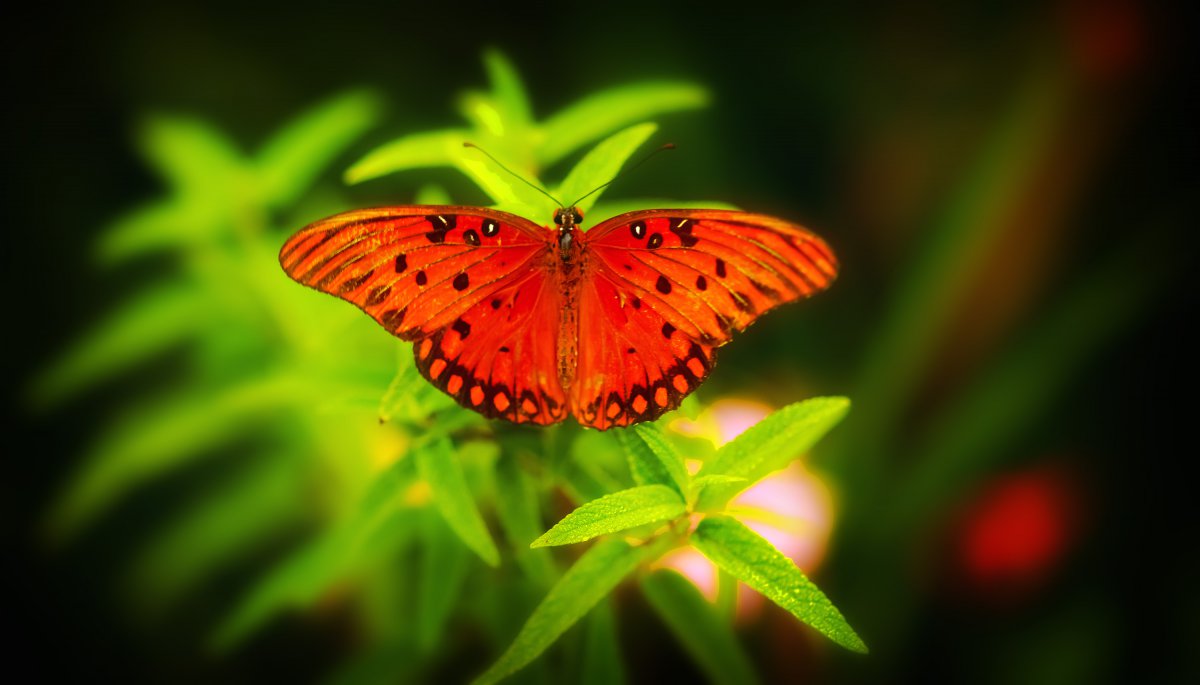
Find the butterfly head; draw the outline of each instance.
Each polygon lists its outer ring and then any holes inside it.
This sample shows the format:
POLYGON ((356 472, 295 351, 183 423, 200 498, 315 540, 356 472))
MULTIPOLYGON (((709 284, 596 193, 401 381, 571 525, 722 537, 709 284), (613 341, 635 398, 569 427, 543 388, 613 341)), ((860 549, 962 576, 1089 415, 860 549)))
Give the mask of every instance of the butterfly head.
POLYGON ((571 260, 575 229, 582 224, 584 214, 576 207, 561 207, 555 211, 554 222, 559 228, 559 244, 560 258, 565 262, 571 260))

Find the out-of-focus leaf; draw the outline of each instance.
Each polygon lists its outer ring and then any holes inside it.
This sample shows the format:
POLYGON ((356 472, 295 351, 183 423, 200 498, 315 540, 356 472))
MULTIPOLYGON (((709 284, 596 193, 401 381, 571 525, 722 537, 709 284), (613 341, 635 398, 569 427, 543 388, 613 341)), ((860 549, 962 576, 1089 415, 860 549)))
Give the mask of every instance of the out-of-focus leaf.
POLYGON ((697 499, 697 510, 710 511, 718 509, 737 493, 771 472, 784 467, 798 455, 809 449, 843 418, 849 410, 850 401, 842 397, 825 397, 811 399, 783 407, 765 418, 719 449, 714 459, 704 465, 698 476, 723 475, 745 478, 746 482, 712 483, 703 489, 697 499))
POLYGON ((97 241, 96 254, 99 262, 106 265, 112 265, 145 253, 170 247, 193 245, 210 238, 215 231, 212 225, 217 220, 209 210, 199 209, 176 199, 171 199, 139 209, 117 219, 101 233, 97 241))
POLYGON ((118 497, 153 477, 180 466, 188 460, 232 437, 249 426, 265 411, 303 401, 302 387, 295 379, 285 375, 271 375, 249 381, 215 394, 190 395, 159 402, 129 416, 102 440, 58 499, 50 512, 49 533, 59 539, 75 533, 91 519, 99 515, 118 497))
POLYGON ((251 550, 263 540, 302 514, 303 503, 296 498, 298 483, 295 460, 274 455, 258 455, 253 458, 254 464, 225 487, 201 500, 194 506, 168 522, 138 557, 130 574, 130 595, 152 612, 159 613, 204 579, 251 550))
POLYGON ((58 362, 38 378, 31 389, 31 401, 40 408, 48 408, 69 396, 149 358, 203 328, 213 305, 201 291, 186 284, 149 290, 137 296, 72 347, 58 362))
POLYGON ((432 205, 444 205, 453 204, 452 199, 447 191, 442 186, 434 184, 425 184, 418 189, 414 199, 415 204, 432 205))
POLYGON ((394 683, 422 682, 417 673, 423 662, 413 645, 402 641, 394 642, 387 642, 367 647, 338 666, 334 672, 324 681, 325 685, 386 685, 394 683))
POLYGON ((496 504, 498 517, 521 568, 534 581, 547 587, 557 578, 557 571, 547 550, 530 549, 530 545, 543 530, 538 495, 530 478, 521 468, 515 455, 503 454, 498 462, 496 472, 496 504))
POLYGON ((624 670, 612 608, 608 599, 598 603, 585 620, 585 630, 583 652, 578 682, 582 685, 620 685, 625 682, 624 670))
POLYGON ((499 562, 499 553, 476 505, 452 446, 448 440, 442 438, 431 441, 416 451, 416 462, 421 478, 429 484, 438 510, 455 534, 490 566, 497 566, 499 562))
POLYGON ((825 595, 817 588, 793 562, 764 539, 736 520, 727 516, 714 515, 705 518, 697 526, 691 537, 692 545, 717 565, 838 644, 852 651, 866 653, 867 647, 825 595))
POLYGON ((591 95, 558 112, 543 123, 542 130, 544 142, 538 149, 538 156, 543 166, 549 166, 583 146, 611 132, 661 113, 702 107, 708 103, 708 92, 697 85, 681 82, 648 82, 634 85, 614 88, 591 95))
POLYGON ((719 685, 747 685, 759 682, 750 661, 729 624, 722 619, 694 585, 675 570, 661 569, 645 576, 641 581, 641 590, 649 602, 676 638, 696 661, 711 681, 719 685))
POLYGON ((342 94, 329 99, 296 118, 268 141, 260 150, 257 160, 259 182, 263 199, 273 206, 285 206, 295 201, 326 167, 351 144, 379 121, 383 102, 372 91, 360 90, 342 94))
POLYGON ((594 147, 576 164, 553 194, 563 202, 574 203, 578 201, 577 206, 586 215, 604 192, 597 189, 613 180, 628 159, 657 129, 657 124, 644 123, 633 126, 611 136, 594 147), (588 192, 593 194, 583 198, 588 192))
MULTIPOLYGON (((477 157, 463 157, 457 161, 456 166, 492 198, 496 205, 504 211, 516 213, 536 221, 540 217, 545 216, 547 220, 553 215, 554 202, 523 181, 504 170, 479 152, 477 157)), ((536 179, 526 179, 536 185, 536 179)))
POLYGON ((478 685, 493 683, 522 668, 537 657, 614 588, 630 571, 662 551, 656 544, 633 547, 621 540, 609 539, 598 543, 581 556, 552 589, 526 622, 513 642, 499 659, 474 682, 478 685))
POLYGON ((412 459, 402 459, 380 474, 364 493, 349 515, 279 564, 247 592, 214 632, 210 645, 219 652, 231 649, 263 626, 266 621, 283 609, 311 605, 330 584, 355 563, 362 548, 367 546, 376 555, 382 555, 415 531, 417 517, 404 514, 405 508, 411 505, 409 486, 416 478, 412 459))
POLYGON ((190 202, 210 203, 220 206, 230 206, 230 200, 239 197, 230 192, 237 183, 244 181, 248 171, 242 154, 227 137, 207 123, 195 118, 158 115, 146 118, 139 130, 139 139, 143 153, 179 196, 190 202))
POLYGON ((492 94, 500 117, 511 129, 502 129, 497 135, 523 134, 532 121, 531 109, 526 90, 518 73, 506 56, 498 50, 488 49, 483 54, 484 63, 492 88, 492 94))
POLYGON ((531 544, 531 548, 562 545, 585 541, 597 536, 615 532, 647 524, 670 520, 686 513, 686 505, 679 493, 670 487, 662 485, 645 485, 613 493, 590 502, 574 510, 531 544))
POLYGON ((429 653, 436 647, 442 636, 446 621, 460 597, 462 586, 468 571, 469 551, 438 516, 429 515, 422 517, 422 554, 417 601, 417 642, 422 651, 429 653))
POLYGON ((351 185, 399 171, 420 168, 443 166, 454 166, 462 156, 463 144, 471 136, 467 130, 449 129, 408 135, 376 148, 349 167, 344 174, 344 181, 351 185))
MULTIPOLYGON (((1054 402, 1095 355, 1130 327, 1134 320, 1146 311, 1146 303, 1162 286, 1165 279, 1176 274, 1176 265, 1162 263, 1157 246, 1150 244, 1157 236, 1139 244, 1121 246, 1110 260, 1069 291, 1018 344, 987 371, 939 420, 918 452, 911 471, 897 486, 896 515, 888 521, 910 531, 971 485, 972 480, 985 472, 1010 451, 1013 436, 1025 436, 1037 421, 1047 421, 1054 402)), ((908 536, 910 532, 898 532, 897 536, 908 536)))
POLYGON ((974 278, 982 261, 990 258, 998 247, 1004 230, 1014 222, 1002 220, 1008 207, 1018 204, 1019 195, 1029 192, 1029 179, 1035 178, 1052 137, 1060 133, 1069 90, 1062 81, 1065 70, 1037 70, 989 136, 972 166, 961 175, 961 184, 905 267, 878 331, 868 337, 871 343, 864 356, 855 390, 857 397, 870 398, 861 416, 855 417, 855 429, 846 433, 840 444, 840 456, 830 463, 849 481, 875 480, 884 469, 879 462, 887 455, 886 442, 894 433, 895 426, 911 403, 911 396, 940 346, 940 337, 968 280, 974 278))
POLYGON ((682 498, 686 490, 688 477, 682 459, 664 439, 659 428, 652 425, 647 426, 641 425, 631 429, 616 431, 617 438, 625 451, 631 474, 638 485, 663 485, 676 489, 682 498))

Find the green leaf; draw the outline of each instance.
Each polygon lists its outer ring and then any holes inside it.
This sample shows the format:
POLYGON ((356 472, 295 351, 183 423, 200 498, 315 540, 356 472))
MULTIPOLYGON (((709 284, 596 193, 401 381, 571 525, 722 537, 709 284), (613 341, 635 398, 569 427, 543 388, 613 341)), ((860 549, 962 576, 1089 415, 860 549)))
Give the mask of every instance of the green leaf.
POLYGON ((504 135, 523 134, 532 121, 531 109, 526 90, 517 71, 503 53, 493 48, 484 51, 484 65, 492 86, 492 94, 501 121, 507 123, 507 128, 496 135, 504 135))
POLYGON ((1178 261, 1164 260, 1159 253, 1159 235, 1147 230, 1136 240, 1115 247, 1105 262, 1064 293, 1030 330, 1023 334, 940 415, 904 475, 895 486, 894 516, 887 521, 898 528, 897 536, 908 537, 955 500, 981 476, 992 471, 1001 460, 1014 456, 1013 442, 1029 435, 1036 426, 1053 420, 1055 402, 1060 402, 1070 384, 1106 346, 1135 328, 1137 320, 1147 313, 1147 304, 1167 285, 1168 278, 1181 272, 1178 261))
POLYGON ((97 241, 96 256, 100 264, 111 265, 150 252, 167 248, 193 245, 211 238, 216 232, 214 225, 220 221, 212 216, 212 210, 200 209, 177 198, 172 198, 133 211, 119 218, 103 230, 97 241))
POLYGON ((246 472, 240 472, 223 487, 208 494, 194 505, 176 516, 166 513, 168 520, 137 556, 128 575, 130 597, 146 609, 156 613, 166 609, 192 588, 255 549, 301 515, 304 506, 297 496, 301 489, 295 461, 291 456, 255 454, 246 472))
POLYGON ((376 148, 349 167, 344 174, 345 183, 354 184, 403 170, 443 166, 455 166, 462 157, 463 143, 471 137, 469 131, 457 129, 448 129, 407 135, 376 148))
POLYGON ((692 545, 718 566, 762 594, 838 644, 852 651, 866 653, 867 647, 824 594, 817 588, 793 562, 764 539, 736 520, 727 516, 714 515, 707 517, 699 523, 691 537, 692 545))
POLYGON ((38 378, 31 389, 31 399, 38 408, 48 408, 82 389, 113 376, 177 343, 203 328, 213 305, 200 290, 185 284, 157 288, 138 295, 72 347, 60 360, 38 378))
POLYGON ((658 427, 653 424, 639 424, 630 429, 616 431, 616 435, 626 453, 631 474, 638 485, 665 485, 676 489, 682 498, 688 490, 688 477, 685 465, 681 457, 664 437, 658 427))
MULTIPOLYGON (((545 216, 548 220, 554 209, 554 202, 520 179, 502 169, 494 162, 476 151, 478 158, 470 157, 462 157, 456 163, 456 167, 471 179, 500 207, 504 210, 532 217, 545 216)), ((536 184, 536 179, 528 178, 528 182, 536 184)))
POLYGON ((439 438, 416 450, 416 461, 421 478, 429 484, 438 510, 449 526, 465 544, 490 566, 497 566, 499 562, 499 553, 478 509, 450 442, 444 438, 439 438))
POLYGON ((548 531, 532 543, 531 548, 569 544, 585 541, 597 536, 620 531, 642 525, 674 519, 686 513, 686 505, 678 492, 669 487, 661 485, 645 485, 613 493, 590 502, 574 510, 548 531))
POLYGON ((557 579, 557 570, 547 550, 531 549, 531 543, 538 538, 543 528, 539 506, 539 497, 530 478, 521 467, 516 456, 505 452, 497 463, 496 476, 496 507, 499 520, 516 556, 516 560, 526 575, 539 584, 548 587, 557 579))
POLYGON ((714 608, 691 582, 674 570, 662 569, 645 576, 641 581, 641 589, 649 603, 663 620, 672 633, 712 682, 721 685, 739 685, 759 682, 750 661, 729 624, 718 615, 714 608))
POLYGON ((683 200, 656 198, 642 198, 638 199, 602 200, 595 205, 587 218, 587 226, 593 226, 602 221, 627 212, 653 208, 660 209, 664 208, 679 209, 691 208, 702 209, 718 209, 739 210, 738 206, 726 202, 710 200, 683 200))
POLYGON ((346 516, 278 564, 243 595, 212 635, 211 646, 220 653, 235 646, 261 627, 273 615, 285 608, 312 605, 321 593, 356 563, 363 547, 370 547, 374 554, 385 554, 414 532, 416 517, 406 515, 408 486, 417 478, 412 459, 401 459, 377 476, 346 516))
POLYGON ((601 601, 588 615, 586 620, 582 661, 578 682, 582 685, 620 685, 625 682, 622 656, 620 651, 615 621, 610 601, 601 601))
POLYGON ((273 206, 286 206, 295 201, 330 163, 365 132, 377 124, 382 110, 382 102, 374 92, 359 90, 338 95, 318 105, 296 118, 269 140, 261 149, 257 157, 258 175, 263 198, 273 206))
POLYGON ((139 139, 143 152, 179 197, 192 201, 228 207, 237 194, 232 192, 235 184, 245 180, 247 169, 242 154, 225 135, 207 123, 193 118, 162 115, 155 115, 144 120, 139 131, 139 139))
POLYGON ((711 486, 715 491, 719 489, 734 489, 741 490, 749 485, 749 479, 744 477, 732 476, 720 474, 711 474, 696 477, 690 484, 689 493, 689 501, 693 501, 707 488, 711 486))
POLYGON ((785 466, 800 454, 808 450, 842 419, 849 410, 850 401, 842 397, 826 397, 812 399, 789 405, 774 412, 719 449, 715 458, 702 468, 697 476, 722 475, 746 478, 745 482, 719 484, 713 483, 704 488, 697 498, 697 510, 712 511, 723 507, 735 494, 768 474, 785 466))
POLYGON ((446 622, 461 594, 462 587, 467 575, 469 558, 469 551, 438 516, 427 515, 422 518, 422 552, 417 599, 417 642, 421 650, 430 653, 440 642, 446 622))
POLYGON ((644 123, 626 129, 609 137, 594 147, 576 164, 553 194, 566 204, 579 201, 577 206, 586 215, 604 191, 592 192, 613 180, 628 159, 657 129, 657 124, 644 123), (586 193, 592 194, 581 200, 586 193))
POLYGON ((887 442, 893 440, 900 421, 913 404, 913 395, 930 374, 961 299, 986 262, 1005 247, 1005 232, 1016 227, 1009 214, 1031 190, 1030 181, 1045 164, 1046 150, 1056 144, 1064 119, 1071 116, 1064 69, 1047 69, 1030 73, 988 134, 974 160, 957 176, 957 187, 946 192, 948 200, 904 264, 904 270, 887 294, 889 299, 877 330, 865 338, 870 343, 859 366, 854 396, 870 398, 853 431, 846 432, 837 458, 830 463, 848 480, 874 490, 888 486, 878 480, 888 471, 883 460, 893 453, 887 442))
POLYGON ((633 547, 621 540, 610 539, 599 542, 581 556, 550 591, 528 619, 510 646, 492 666, 474 681, 478 685, 494 683, 524 667, 536 658, 612 590, 620 581, 640 564, 653 558, 662 551, 662 547, 656 544, 633 547))
POLYGON ((126 492, 152 478, 184 464, 189 458, 200 454, 252 425, 267 411, 302 401, 303 396, 296 380, 285 375, 255 379, 216 393, 195 394, 158 402, 130 414, 102 439, 53 506, 48 523, 50 535, 60 539, 72 535, 126 492))
POLYGON ((549 166, 583 146, 611 132, 661 113, 701 107, 708 103, 708 92, 701 87, 683 82, 648 82, 603 91, 587 97, 560 111, 545 121, 542 126, 543 143, 538 150, 538 158, 544 166, 549 166))

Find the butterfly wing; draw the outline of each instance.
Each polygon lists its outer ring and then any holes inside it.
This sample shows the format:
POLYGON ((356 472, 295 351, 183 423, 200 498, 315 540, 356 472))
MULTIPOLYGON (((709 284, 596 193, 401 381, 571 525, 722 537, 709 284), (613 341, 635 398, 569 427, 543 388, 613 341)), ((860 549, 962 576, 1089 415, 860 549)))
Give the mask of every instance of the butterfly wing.
POLYGON ((710 373, 716 349, 770 308, 817 293, 830 285, 837 274, 837 261, 824 241, 799 226, 768 216, 733 211, 681 209, 635 211, 604 221, 583 235, 586 256, 585 277, 580 296, 580 356, 570 403, 580 422, 600 428, 651 420, 672 409, 710 373))
POLYGON ((403 206, 345 212, 317 222, 294 234, 280 250, 280 263, 287 274, 297 281, 355 304, 397 337, 414 342, 418 367, 424 376, 463 405, 489 416, 519 422, 552 423, 565 417, 566 398, 556 376, 555 330, 558 324, 558 293, 551 275, 554 262, 552 232, 516 215, 475 207, 453 206, 403 206))

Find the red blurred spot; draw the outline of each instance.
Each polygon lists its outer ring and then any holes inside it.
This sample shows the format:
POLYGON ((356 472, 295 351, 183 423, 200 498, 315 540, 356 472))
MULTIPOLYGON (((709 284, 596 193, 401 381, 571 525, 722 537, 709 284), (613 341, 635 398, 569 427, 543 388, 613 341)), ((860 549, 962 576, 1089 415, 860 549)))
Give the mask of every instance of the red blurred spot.
POLYGON ((1122 80, 1129 77, 1142 63, 1147 47, 1147 21, 1144 8, 1132 0, 1068 0, 1063 7, 1069 46, 1077 65, 1085 75, 1102 82, 1122 80))
POLYGON ((1059 564, 1076 533, 1077 490, 1072 479, 1059 469, 1042 468, 1006 477, 991 483, 965 514, 960 541, 960 560, 969 581, 982 589, 1026 589, 1038 584, 1059 564))

